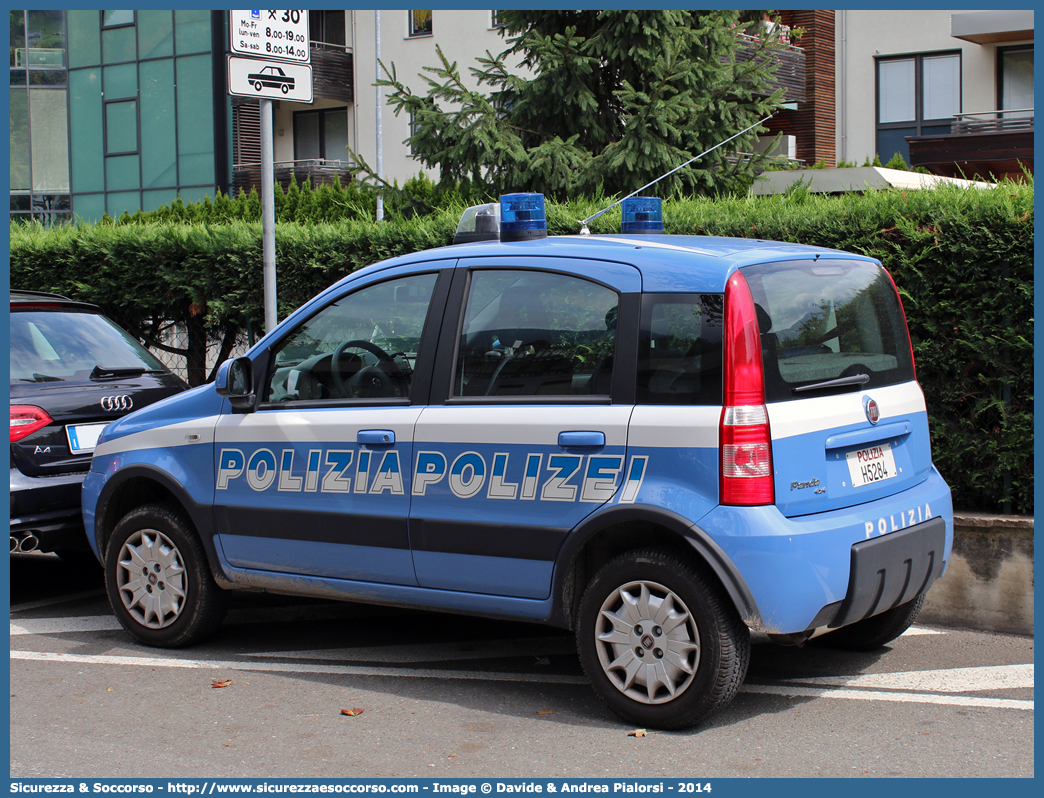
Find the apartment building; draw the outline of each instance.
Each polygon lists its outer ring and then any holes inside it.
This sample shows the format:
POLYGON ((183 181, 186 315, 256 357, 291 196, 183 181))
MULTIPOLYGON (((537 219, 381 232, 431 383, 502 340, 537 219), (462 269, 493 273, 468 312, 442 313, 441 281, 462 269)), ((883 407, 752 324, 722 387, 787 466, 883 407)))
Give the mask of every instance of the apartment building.
MULTIPOLYGON (((256 99, 227 94, 228 12, 199 10, 67 11, 10 11, 11 216, 55 222, 152 209, 181 197, 187 201, 260 184, 260 119, 256 99)), ((770 133, 783 135, 778 152, 808 164, 860 163, 877 155, 886 163, 897 151, 907 163, 949 175, 1016 175, 1033 164, 1033 11, 804 10, 780 12, 792 45, 781 55, 777 83, 787 89, 786 106, 769 125, 770 133)), ((505 49, 495 10, 325 10, 308 12, 314 102, 273 101, 273 134, 277 180, 322 183, 350 176, 349 148, 377 168, 378 116, 384 178, 404 182, 422 170, 406 144, 411 121, 406 115, 396 117, 373 85, 378 73, 377 57, 419 93, 426 89, 418 73, 437 63, 436 43, 466 77, 475 57, 505 49)))

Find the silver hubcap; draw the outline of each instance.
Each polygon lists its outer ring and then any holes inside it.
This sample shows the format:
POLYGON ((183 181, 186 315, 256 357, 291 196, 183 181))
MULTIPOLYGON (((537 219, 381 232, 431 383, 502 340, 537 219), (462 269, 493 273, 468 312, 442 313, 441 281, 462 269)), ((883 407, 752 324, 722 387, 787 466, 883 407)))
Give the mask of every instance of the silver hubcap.
POLYGON ((164 534, 152 529, 145 529, 134 533, 123 546, 120 553, 116 575, 120 597, 125 608, 138 623, 148 628, 159 629, 168 626, 178 618, 185 605, 186 584, 185 567, 177 547, 164 534))
POLYGON ((677 697, 689 686, 696 672, 699 661, 699 634, 684 602, 670 590, 655 582, 639 581, 625 584, 611 593, 601 607, 595 631, 596 646, 601 667, 614 686, 628 697, 645 704, 664 703, 677 697))

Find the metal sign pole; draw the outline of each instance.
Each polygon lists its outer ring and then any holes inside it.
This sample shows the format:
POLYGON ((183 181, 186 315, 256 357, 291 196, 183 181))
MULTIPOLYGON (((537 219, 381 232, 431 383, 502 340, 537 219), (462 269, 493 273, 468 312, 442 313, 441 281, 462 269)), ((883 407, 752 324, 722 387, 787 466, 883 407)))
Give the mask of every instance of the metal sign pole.
MULTIPOLYGON (((383 144, 382 113, 383 101, 381 85, 376 85, 376 172, 378 179, 383 179, 383 144)), ((381 40, 381 24, 380 11, 375 9, 375 64, 377 77, 380 78, 381 40)), ((384 216, 383 199, 382 194, 378 192, 376 200, 376 221, 382 221, 384 216)))
POLYGON ((274 184, 274 153, 272 103, 270 99, 260 98, 261 158, 263 257, 265 333, 271 332, 278 323, 276 299, 277 295, 276 280, 275 231, 274 184))
POLYGON ((311 103, 313 99, 309 10, 229 10, 229 45, 232 53, 227 56, 228 92, 233 95, 259 98, 260 115, 261 161, 261 183, 265 333, 269 333, 278 325, 277 302, 274 189, 274 150, 272 97, 295 103, 311 103))

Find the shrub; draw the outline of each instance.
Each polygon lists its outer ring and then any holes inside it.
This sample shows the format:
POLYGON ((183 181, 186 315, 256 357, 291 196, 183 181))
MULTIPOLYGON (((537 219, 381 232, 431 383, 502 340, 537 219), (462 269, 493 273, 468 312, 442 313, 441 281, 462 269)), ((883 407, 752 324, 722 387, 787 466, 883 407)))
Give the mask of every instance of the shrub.
MULTIPOLYGON (((892 273, 905 306, 921 384, 925 392, 937 466, 952 486, 956 506, 963 510, 1033 512, 1033 181, 1004 184, 985 191, 946 186, 924 191, 887 190, 836 196, 813 195, 802 185, 780 196, 676 200, 665 203, 665 226, 669 233, 733 236, 790 241, 862 253, 880 259, 892 273)), ((148 213, 92 225, 50 228, 32 224, 11 225, 11 285, 22 288, 55 291, 96 303, 149 343, 156 344, 163 325, 184 324, 195 338, 193 383, 207 378, 198 358, 200 339, 224 343, 250 325, 260 331, 263 317, 261 223, 244 219, 247 208, 260 207, 254 194, 188 205, 176 200, 158 219, 148 213)), ((412 188, 424 203, 440 207, 423 215, 394 209, 387 222, 375 223, 364 212, 350 220, 328 220, 332 209, 356 202, 364 208, 367 194, 298 187, 296 212, 307 218, 276 225, 280 318, 347 273, 382 259, 450 243, 464 202, 475 200, 464 191, 441 198, 419 180, 412 188)), ((581 220, 592 216, 613 200, 599 197, 547 206, 549 234, 576 234, 581 220)), ((621 216, 617 207, 590 223, 591 233, 617 232, 621 216)))

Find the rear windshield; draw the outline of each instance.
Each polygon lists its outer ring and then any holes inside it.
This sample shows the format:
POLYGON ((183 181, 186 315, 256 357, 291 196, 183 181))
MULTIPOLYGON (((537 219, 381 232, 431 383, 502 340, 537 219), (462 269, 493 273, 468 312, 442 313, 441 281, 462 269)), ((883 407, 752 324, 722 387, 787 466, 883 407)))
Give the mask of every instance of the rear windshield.
POLYGON ((862 390, 914 380, 914 375, 907 329, 895 290, 887 273, 877 264, 862 261, 820 260, 767 264, 744 268, 742 272, 750 287, 758 317, 765 369, 766 401, 773 402, 842 391, 862 390), (866 374, 866 379, 828 387, 822 383, 866 374))
POLYGON ((96 314, 80 312, 20 311, 10 313, 10 383, 15 384, 37 382, 88 380, 93 369, 138 368, 148 371, 166 371, 165 367, 132 337, 106 318, 96 314))

